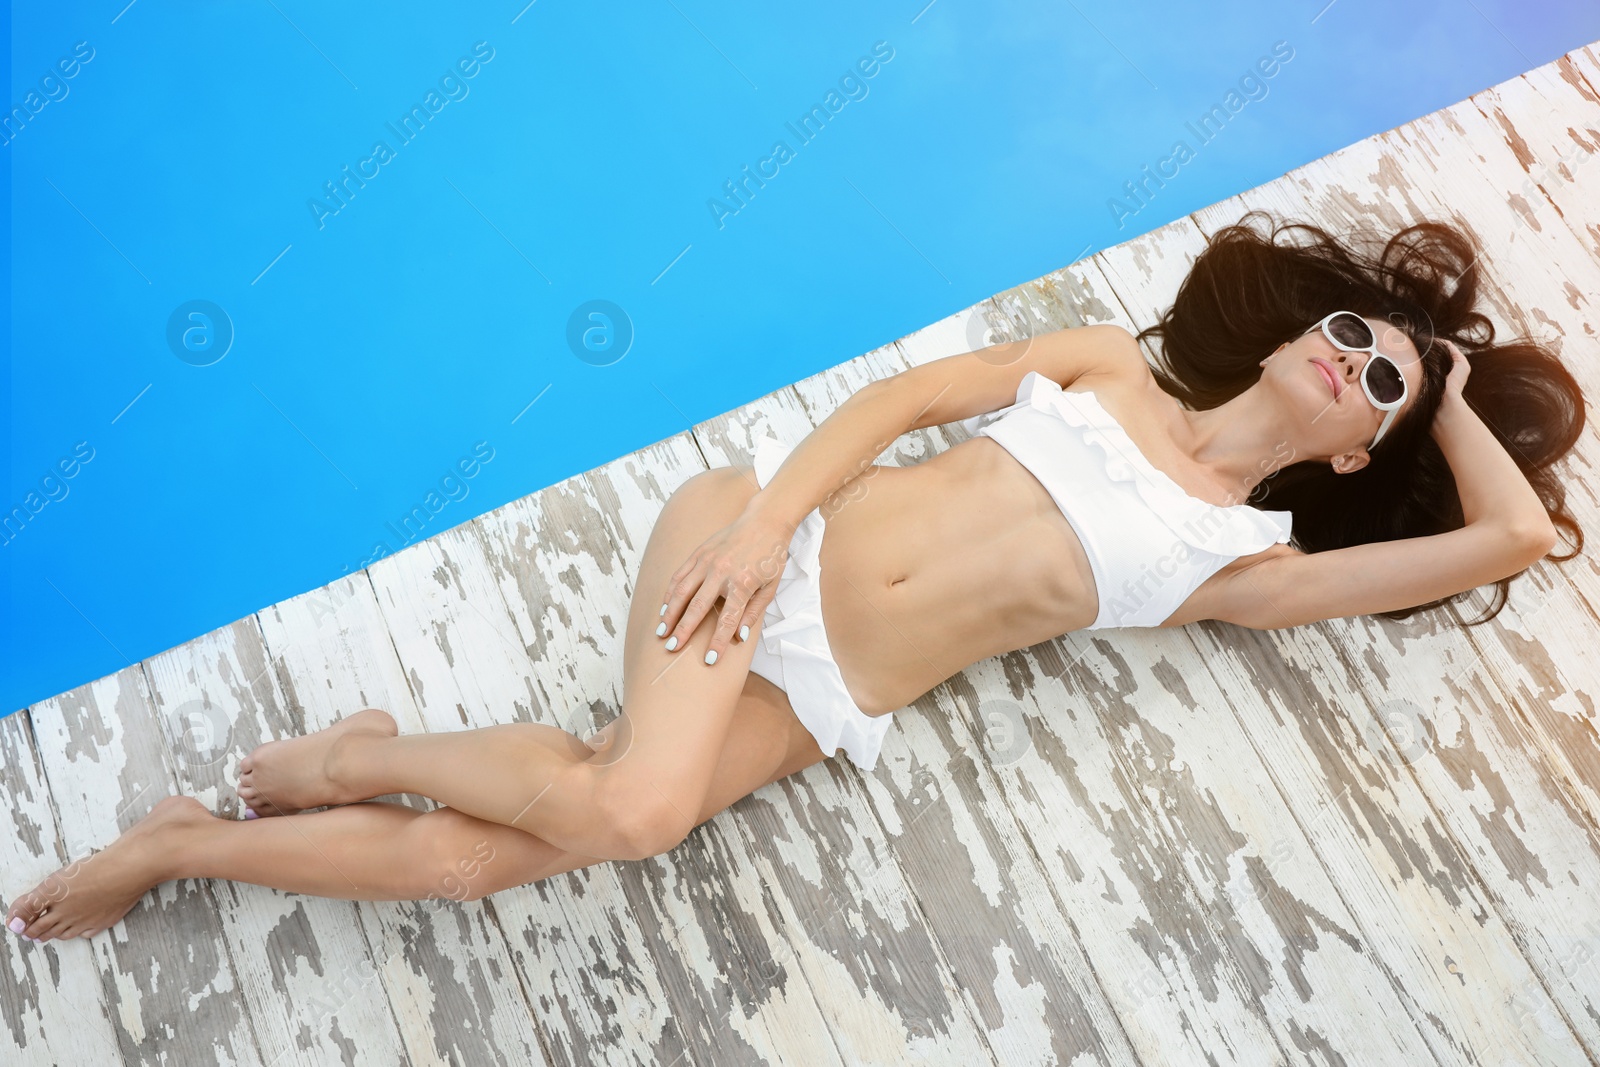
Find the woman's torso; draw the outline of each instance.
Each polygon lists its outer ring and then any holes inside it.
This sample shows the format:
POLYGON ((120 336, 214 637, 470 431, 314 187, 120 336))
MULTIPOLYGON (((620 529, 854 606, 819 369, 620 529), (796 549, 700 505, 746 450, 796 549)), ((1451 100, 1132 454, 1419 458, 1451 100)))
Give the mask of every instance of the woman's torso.
MULTIPOLYGON (((912 467, 871 467, 846 485, 820 509, 827 523, 821 553, 823 617, 832 650, 851 694, 869 716, 896 710, 971 664, 1090 625, 1098 615, 1098 598, 1088 558, 1077 535, 1044 486, 994 439, 976 436, 912 467)), ((1092 390, 1149 461, 1194 496, 1216 503, 1228 495, 1178 449, 1171 434, 1182 411, 1146 371, 1142 380, 1118 371, 1081 376, 1069 391, 1092 390)), ((1233 561, 1202 584, 1163 626, 1207 618, 1206 602, 1219 583, 1266 552, 1233 561)))

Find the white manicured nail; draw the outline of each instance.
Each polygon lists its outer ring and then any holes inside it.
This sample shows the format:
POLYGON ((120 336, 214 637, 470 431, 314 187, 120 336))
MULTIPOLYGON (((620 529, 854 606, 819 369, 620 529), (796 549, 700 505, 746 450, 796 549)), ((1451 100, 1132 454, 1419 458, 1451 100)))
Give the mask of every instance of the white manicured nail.
POLYGON ((665 646, 666 650, 670 652, 675 650, 677 646, 677 637, 674 635, 673 637, 669 638, 665 646))
POLYGON ((707 652, 705 659, 705 663, 709 665, 715 663, 718 655, 714 649, 707 652))
POLYGON ((663 621, 658 626, 656 630, 656 637, 664 636, 667 630, 667 624, 663 621))
POLYGON ((741 625, 739 635, 741 642, 747 641, 749 634, 749 625, 741 625))
POLYGON ((668 604, 664 603, 657 615, 664 615, 668 608, 668 604))

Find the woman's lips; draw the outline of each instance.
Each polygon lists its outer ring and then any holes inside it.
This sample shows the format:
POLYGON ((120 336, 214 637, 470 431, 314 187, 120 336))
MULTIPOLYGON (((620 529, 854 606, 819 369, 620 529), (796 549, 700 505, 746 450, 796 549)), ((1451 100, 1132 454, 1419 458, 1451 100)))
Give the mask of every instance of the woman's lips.
POLYGON ((1339 384, 1337 377, 1332 368, 1326 361, 1319 358, 1313 358, 1312 361, 1327 382, 1330 389, 1336 400, 1342 391, 1339 384))

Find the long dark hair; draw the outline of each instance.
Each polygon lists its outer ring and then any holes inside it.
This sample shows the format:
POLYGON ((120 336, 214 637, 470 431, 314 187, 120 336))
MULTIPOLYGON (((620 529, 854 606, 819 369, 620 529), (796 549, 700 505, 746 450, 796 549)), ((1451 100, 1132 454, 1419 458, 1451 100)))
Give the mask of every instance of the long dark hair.
MULTIPOLYGON (((1326 462, 1293 462, 1262 481, 1250 495, 1255 507, 1293 512, 1295 545, 1308 552, 1445 532, 1465 525, 1452 471, 1430 432, 1452 362, 1441 338, 1455 342, 1472 365, 1463 396, 1517 463, 1572 551, 1544 557, 1556 563, 1572 559, 1583 547, 1583 531, 1567 507, 1564 487, 1550 468, 1574 446, 1586 423, 1585 402, 1578 384, 1553 350, 1523 336, 1497 344, 1494 324, 1477 309, 1482 268, 1479 247, 1466 227, 1431 220, 1409 226, 1388 238, 1361 230, 1337 239, 1322 228, 1253 211, 1212 236, 1159 323, 1138 333, 1159 355, 1154 374, 1162 389, 1195 410, 1212 409, 1248 389, 1261 375, 1259 361, 1337 308, 1391 322, 1405 331, 1422 355, 1423 388, 1373 450, 1368 466, 1352 474, 1335 474, 1326 462)), ((1490 610, 1470 626, 1489 621, 1504 607, 1511 578, 1498 580, 1490 610)), ((1466 597, 1469 590, 1431 603, 1380 614, 1395 620, 1466 597)))

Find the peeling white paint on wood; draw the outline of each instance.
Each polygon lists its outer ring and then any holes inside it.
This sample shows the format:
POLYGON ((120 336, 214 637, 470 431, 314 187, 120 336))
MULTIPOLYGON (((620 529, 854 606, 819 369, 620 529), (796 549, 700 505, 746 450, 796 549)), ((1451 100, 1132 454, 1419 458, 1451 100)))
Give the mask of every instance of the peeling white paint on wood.
MULTIPOLYGON (((399 1031, 381 986, 370 982, 372 952, 362 931, 357 904, 240 884, 213 882, 227 951, 240 982, 240 996, 250 1010, 261 1055, 268 1063, 393 1064, 402 1057, 399 1031)), ((255 620, 249 617, 150 659, 145 667, 168 752, 173 754, 180 792, 199 797, 225 818, 243 814, 236 795, 239 762, 262 742, 301 734, 306 726, 290 714, 276 688, 276 678, 255 620)))
MULTIPOLYGON (((227 946, 212 886, 191 880, 162 885, 113 928, 90 940, 121 1057, 129 1063, 182 1064, 193 1062, 252 1063, 259 1055, 259 1044, 227 946)), ((56 810, 62 848, 70 862, 110 844, 165 796, 176 792, 176 778, 142 667, 134 666, 29 709, 39 756, 56 810)))
MULTIPOLYGON (((37 1063, 82 1063, 113 1062, 119 1055, 116 1035, 108 1015, 93 947, 82 941, 49 946, 32 945, 12 936, 0 937, 0 1018, 4 1021, 3 1059, 37 1063)), ((21 712, 0 722, 0 863, 6 877, 24 887, 34 885, 68 863, 51 798, 31 739, 29 715, 21 712)))

